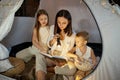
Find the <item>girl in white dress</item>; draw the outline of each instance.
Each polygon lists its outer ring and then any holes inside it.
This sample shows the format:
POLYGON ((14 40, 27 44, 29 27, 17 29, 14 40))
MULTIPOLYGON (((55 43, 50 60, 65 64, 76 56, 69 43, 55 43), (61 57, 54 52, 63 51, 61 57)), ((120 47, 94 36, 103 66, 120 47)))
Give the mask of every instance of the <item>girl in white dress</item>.
POLYGON ((39 79, 39 75, 37 75, 38 74, 40 69, 38 68, 41 68, 37 65, 40 63, 38 58, 42 58, 37 56, 41 55, 40 54, 40 52, 47 52, 48 48, 47 44, 49 33, 49 29, 50 31, 48 23, 49 21, 48 13, 43 9, 40 9, 37 13, 36 17, 36 21, 35 26, 33 30, 32 43, 33 45, 32 46, 25 49, 21 51, 16 54, 16 57, 22 59, 26 62, 28 62, 34 55, 36 58, 36 74, 37 79, 39 79))
POLYGON ((17 57, 22 59, 26 62, 28 62, 32 57, 34 55, 40 52, 41 51, 42 52, 46 52, 48 48, 47 46, 47 42, 49 34, 49 32, 48 19, 49 19, 48 14, 45 10, 42 9, 38 11, 36 21, 35 26, 33 30, 32 43, 33 45, 32 46, 17 53, 16 56, 17 57))

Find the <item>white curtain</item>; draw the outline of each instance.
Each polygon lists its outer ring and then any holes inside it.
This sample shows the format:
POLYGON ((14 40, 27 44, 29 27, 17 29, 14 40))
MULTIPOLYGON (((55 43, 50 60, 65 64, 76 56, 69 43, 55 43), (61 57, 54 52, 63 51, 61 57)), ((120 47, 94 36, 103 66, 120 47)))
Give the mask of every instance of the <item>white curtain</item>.
POLYGON ((12 50, 11 49, 12 46, 20 44, 24 42, 31 42, 32 34, 35 21, 35 18, 33 17, 25 17, 17 16, 19 17, 15 17, 14 20, 11 31, 9 33, 2 41, 1 43, 5 45, 8 49, 8 50, 12 50))
MULTIPOLYGON (((13 22, 14 18, 14 15, 15 13, 21 5, 23 1, 24 0, 1 0, 0 3, 0 41, 9 33, 12 27, 13 22)), ((0 43, 0 71, 3 71, 8 70, 8 69, 13 67, 10 62, 9 62, 7 58, 9 57, 9 52, 7 48, 3 45, 0 43)), ((8 79, 6 80, 14 80, 14 79, 6 77, 7 76, 0 75, 0 79, 4 80, 8 79)))
MULTIPOLYGON (((0 41, 9 33, 12 27, 13 22, 14 18, 14 15, 17 10, 18 10, 21 5, 23 1, 24 0, 1 0, 0 3, 0 41)), ((0 56, 1 59, 8 57, 8 52, 6 48, 7 47, 4 47, 0 42, 0 54, 1 58, 0 56)))
POLYGON ((16 1, 12 0, 1 0, 0 3, 0 41, 8 34, 11 29, 14 18, 14 15, 17 10, 18 10, 21 5, 23 1, 24 0, 14 0, 16 1))

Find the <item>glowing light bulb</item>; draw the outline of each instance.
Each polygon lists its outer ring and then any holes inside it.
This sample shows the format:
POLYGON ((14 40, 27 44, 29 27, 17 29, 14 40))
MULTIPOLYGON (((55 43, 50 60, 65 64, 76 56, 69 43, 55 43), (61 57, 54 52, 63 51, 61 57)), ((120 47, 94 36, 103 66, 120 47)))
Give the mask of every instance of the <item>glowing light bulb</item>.
POLYGON ((57 46, 60 47, 61 47, 60 38, 57 38, 57 46))
POLYGON ((57 47, 61 47, 61 45, 57 45, 57 47))

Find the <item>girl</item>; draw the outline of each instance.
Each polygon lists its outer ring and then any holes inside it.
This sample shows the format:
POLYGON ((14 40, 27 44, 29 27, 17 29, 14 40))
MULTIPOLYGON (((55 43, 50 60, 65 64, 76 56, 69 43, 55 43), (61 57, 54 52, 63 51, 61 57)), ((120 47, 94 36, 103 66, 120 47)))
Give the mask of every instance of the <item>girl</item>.
POLYGON ((37 17, 34 29, 33 30, 33 35, 32 40, 33 46, 40 50, 40 51, 45 52, 46 52, 48 48, 46 42, 47 44, 47 40, 49 35, 49 28, 48 24, 49 20, 48 13, 44 10, 42 9, 38 11, 37 16, 37 17))
POLYGON ((19 58, 23 59, 26 63, 27 62, 35 55, 36 57, 36 73, 37 79, 39 79, 37 73, 39 73, 39 66, 37 66, 37 64, 39 64, 38 60, 40 59, 38 58, 42 58, 37 56, 41 53, 39 52, 47 52, 48 48, 47 46, 47 42, 49 34, 49 28, 48 24, 49 20, 48 13, 43 9, 42 9, 37 12, 37 13, 35 26, 33 30, 32 43, 33 45, 32 46, 17 53, 16 57, 19 58))
POLYGON ((38 11, 36 21, 35 26, 33 30, 32 43, 33 44, 32 47, 30 47, 21 51, 17 53, 16 57, 23 59, 26 63, 27 62, 31 59, 34 54, 36 54, 36 51, 38 54, 39 51, 44 52, 46 52, 48 48, 46 42, 47 44, 47 40, 49 35, 49 28, 48 23, 49 19, 48 14, 45 10, 42 9, 38 11))

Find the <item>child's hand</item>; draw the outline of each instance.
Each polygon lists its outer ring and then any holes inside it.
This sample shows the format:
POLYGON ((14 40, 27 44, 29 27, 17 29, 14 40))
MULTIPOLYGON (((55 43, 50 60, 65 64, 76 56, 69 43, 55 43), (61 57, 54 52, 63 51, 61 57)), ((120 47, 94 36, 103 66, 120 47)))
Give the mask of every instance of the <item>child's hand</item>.
POLYGON ((77 57, 75 60, 75 62, 79 63, 84 62, 84 59, 81 57, 77 57))
POLYGON ((60 37, 59 34, 56 34, 55 36, 54 34, 53 41, 56 41, 58 37, 59 38, 60 37))
POLYGON ((51 49, 48 53, 52 56, 53 56, 53 51, 51 49))
POLYGON ((62 66, 66 64, 66 62, 58 61, 60 60, 55 60, 56 67, 57 66, 62 66))
POLYGON ((55 40, 56 39, 60 37, 60 36, 61 35, 57 34, 55 35, 54 36, 55 40))
POLYGON ((80 66, 81 64, 81 60, 75 59, 75 63, 79 64, 80 66))

